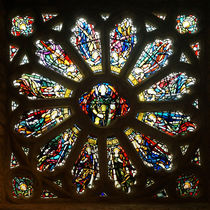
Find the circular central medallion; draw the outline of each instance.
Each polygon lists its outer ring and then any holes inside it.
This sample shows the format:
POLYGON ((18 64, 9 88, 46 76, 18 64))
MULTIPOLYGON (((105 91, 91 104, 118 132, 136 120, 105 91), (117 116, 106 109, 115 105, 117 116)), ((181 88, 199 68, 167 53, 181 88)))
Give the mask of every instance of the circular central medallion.
POLYGON ((85 114, 89 115, 93 123, 96 125, 104 127, 107 126, 117 117, 123 116, 127 114, 130 108, 130 106, 127 101, 127 100, 119 96, 118 92, 116 91, 114 87, 107 83, 99 83, 93 87, 89 93, 87 92, 82 95, 79 100, 79 102, 80 106, 85 113, 85 114))

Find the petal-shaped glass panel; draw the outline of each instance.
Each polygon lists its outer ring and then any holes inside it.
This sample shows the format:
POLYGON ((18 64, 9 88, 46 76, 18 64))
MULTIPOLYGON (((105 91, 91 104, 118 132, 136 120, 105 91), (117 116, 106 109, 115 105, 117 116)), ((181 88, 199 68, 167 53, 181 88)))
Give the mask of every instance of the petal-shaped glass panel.
POLYGON ((59 124, 64 120, 70 116, 70 109, 66 108, 55 108, 53 109, 38 109, 32 110, 23 114, 20 118, 19 122, 15 125, 15 131, 19 133, 24 135, 24 137, 28 137, 32 136, 37 137, 41 135, 45 132, 51 129, 55 126, 59 124))
POLYGON ((16 80, 13 82, 14 86, 18 87, 19 89, 19 94, 26 95, 29 99, 46 98, 66 98, 71 96, 72 92, 70 89, 65 88, 61 85, 53 81, 38 74, 33 73, 31 74, 24 74, 17 80, 16 80))
POLYGON ((114 180, 115 187, 117 188, 121 188, 124 192, 129 193, 131 190, 131 186, 135 184, 136 182, 135 176, 137 172, 135 168, 132 164, 123 148, 120 145, 118 139, 114 138, 108 138, 107 141, 107 146, 108 166, 108 173, 111 180, 114 180))
POLYGON ((184 114, 178 111, 176 112, 169 112, 165 111, 163 112, 151 112, 139 113, 137 114, 137 118, 138 120, 143 122, 150 126, 159 130, 161 130, 160 131, 172 136, 180 134, 180 135, 184 135, 188 133, 188 132, 192 132, 195 131, 196 127, 196 124, 192 122, 190 116, 184 114))
POLYGON ((172 55, 173 52, 171 48, 172 48, 172 42, 169 38, 164 40, 156 40, 153 42, 149 44, 147 44, 144 50, 140 56, 132 71, 128 78, 128 80, 133 86, 136 85, 142 81, 149 77, 156 72, 160 70, 160 69, 168 64, 168 57, 172 55))
POLYGON ((76 48, 81 55, 91 68, 91 69, 94 73, 102 71, 102 67, 101 63, 102 53, 101 48, 100 37, 99 33, 94 30, 94 25, 90 24, 88 24, 86 20, 82 18, 81 18, 76 21, 76 26, 71 31, 75 34, 71 37, 70 41, 76 48))
POLYGON ((121 24, 116 24, 114 29, 110 34, 110 57, 111 71, 114 73, 119 74, 130 54, 137 41, 136 33, 136 29, 133 24, 131 19, 127 18, 120 23, 121 24))
POLYGON ((93 182, 99 178, 99 169, 98 154, 98 150, 97 139, 92 137, 88 137, 88 141, 85 144, 77 160, 74 165, 72 172, 73 178, 73 182, 76 186, 76 189, 77 193, 83 193, 87 187, 90 188, 94 187, 93 186, 93 182))
POLYGON ((171 164, 172 159, 172 155, 168 152, 167 146, 153 139, 135 131, 134 129, 130 128, 129 128, 125 130, 125 133, 128 137, 134 147, 143 161, 143 163, 149 167, 153 167, 156 170, 164 169, 169 170, 172 168, 172 162, 171 164))
POLYGON ((57 136, 53 139, 48 142, 41 150, 41 153, 37 156, 38 162, 37 168, 39 171, 43 171, 48 169, 49 171, 53 171, 55 167, 64 165, 67 158, 72 148, 72 147, 76 141, 80 130, 76 125, 72 129, 68 129, 64 132, 57 136))
POLYGON ((195 84, 195 78, 189 77, 184 73, 178 72, 180 73, 172 73, 167 76, 160 81, 153 85, 149 88, 139 94, 139 100, 142 101, 165 101, 176 100, 180 99, 183 95, 190 92, 189 87, 195 84))
POLYGON ((39 63, 52 70, 53 70, 58 73, 77 82, 82 80, 82 75, 76 66, 67 55, 60 45, 54 43, 54 41, 50 39, 51 40, 45 41, 39 40, 35 43, 38 49, 35 54, 40 57, 39 63))

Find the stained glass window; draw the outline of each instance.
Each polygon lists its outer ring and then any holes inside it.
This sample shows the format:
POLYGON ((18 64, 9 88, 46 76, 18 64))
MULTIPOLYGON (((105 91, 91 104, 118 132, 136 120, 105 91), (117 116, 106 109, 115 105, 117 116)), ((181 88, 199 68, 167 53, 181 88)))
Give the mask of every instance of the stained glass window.
POLYGON ((184 146, 180 146, 181 151, 182 155, 185 155, 188 149, 189 145, 182 145, 184 146))
POLYGON ((12 19, 12 23, 11 34, 14 36, 19 36, 21 35, 28 36, 33 33, 33 26, 34 18, 27 16, 23 17, 17 16, 12 19))
POLYGON ((200 56, 200 46, 199 42, 198 42, 191 44, 191 47, 195 53, 195 54, 197 57, 198 59, 200 56))
POLYGON ((27 55, 24 55, 20 63, 20 65, 23 65, 29 63, 29 61, 27 55))
POLYGON ((14 101, 12 101, 11 104, 11 109, 13 112, 16 108, 17 110, 17 107, 20 105, 14 101))
POLYGON ((19 49, 19 48, 13 45, 10 45, 9 47, 9 51, 10 61, 12 61, 17 53, 19 49))
POLYGON ((73 183, 75 184, 77 193, 83 193, 87 187, 89 188, 93 188, 94 182, 94 181, 99 179, 99 171, 98 152, 97 139, 92 137, 89 137, 87 142, 85 144, 77 160, 74 165, 72 172, 73 178, 73 183))
POLYGON ((152 167, 156 170, 160 170, 162 168, 168 170, 172 169, 172 156, 168 151, 167 146, 160 143, 159 143, 155 140, 151 139, 151 138, 137 132, 133 129, 129 128, 125 130, 125 134, 127 135, 129 139, 132 143, 135 149, 143 161, 146 166, 152 167))
POLYGON ((11 155, 10 166, 10 168, 15 168, 19 166, 20 166, 20 165, 17 159, 14 154, 13 152, 11 155))
POLYGON ((180 59, 181 62, 188 63, 189 65, 190 61, 189 60, 184 53, 182 53, 180 59))
POLYGON ((48 190, 43 190, 42 195, 41 193, 41 198, 46 199, 58 198, 56 195, 48 190))
POLYGON ((79 103, 81 108, 85 114, 89 115, 92 121, 95 125, 104 126, 108 126, 111 122, 113 120, 117 117, 126 115, 127 114, 129 110, 129 105, 125 98, 120 97, 114 87, 113 87, 107 83, 103 83, 97 85, 93 87, 90 93, 84 93, 79 100, 79 103))
POLYGON ((34 136, 35 137, 42 135, 42 133, 48 130, 61 123, 62 121, 70 116, 70 109, 66 108, 56 108, 52 109, 42 109, 32 110, 28 112, 26 112, 21 116, 19 121, 15 126, 15 131, 19 133, 24 135, 26 137, 34 136))
POLYGON ((121 22, 123 23, 117 24, 116 23, 115 28, 110 34, 110 57, 111 71, 118 74, 120 73, 122 68, 124 65, 137 41, 136 30, 136 29, 133 24, 131 19, 125 19, 121 22))
POLYGON ((31 177, 14 177, 12 181, 13 191, 13 197, 18 198, 22 197, 27 198, 31 197, 33 192, 33 182, 31 177))
POLYGON ((2 90, 9 98, 1 103, 9 109, 7 119, 9 126, 0 124, 0 139, 2 127, 7 130, 4 141, 8 141, 5 147, 9 156, 5 157, 9 176, 4 178, 9 180, 8 197, 19 202, 48 202, 53 201, 76 202, 85 201, 94 202, 100 200, 114 202, 118 200, 128 202, 155 201, 160 200, 170 202, 199 197, 205 198, 203 184, 205 180, 201 173, 205 168, 205 150, 203 144, 206 137, 203 133, 207 122, 204 121, 203 110, 206 106, 202 98, 206 93, 203 84, 206 70, 204 66, 202 36, 204 30, 203 19, 197 13, 183 14, 176 8, 164 14, 159 11, 155 14, 148 10, 135 10, 120 13, 121 4, 115 11, 97 10, 90 6, 86 12, 81 7, 78 12, 78 5, 70 9, 67 4, 61 15, 58 10, 29 10, 22 14, 11 13, 8 17, 8 38, 7 49, 6 77, 0 77, 2 90), (18 17, 13 25, 14 14, 18 17), (191 173, 185 175, 186 170, 191 173), (82 10, 85 14, 80 16, 82 10))
POLYGON ((181 34, 188 33, 192 34, 197 32, 198 31, 197 24, 197 18, 195 16, 191 15, 188 16, 184 15, 179 15, 176 20, 177 24, 176 27, 177 31, 181 34))
POLYGON ((36 55, 40 57, 40 58, 39 62, 46 67, 57 72, 58 73, 64 76, 76 81, 80 81, 82 79, 82 75, 78 69, 73 63, 59 44, 55 44, 53 40, 44 41, 40 40, 39 39, 36 43, 36 45, 38 49, 36 52, 36 55))
POLYGON ((61 23, 57 24, 51 28, 53 29, 53 30, 61 32, 60 31, 62 30, 63 24, 61 23))
POLYGON ((156 30, 156 27, 148 23, 145 24, 146 28, 146 31, 149 32, 156 30))
POLYGON ((37 168, 39 171, 50 170, 48 171, 53 171, 55 167, 64 165, 65 161, 73 146, 78 136, 80 129, 76 126, 75 125, 72 129, 68 129, 63 133, 51 140, 41 149, 41 153, 37 156, 38 162, 37 168))
POLYGON ((197 98, 193 103, 193 106, 197 109, 199 109, 199 102, 197 98))
POLYGON ((88 63, 91 68, 92 72, 98 72, 102 71, 101 58, 101 48, 100 37, 99 33, 94 30, 94 25, 90 24, 88 24, 86 20, 82 18, 81 17, 78 21, 77 19, 76 26, 71 30, 74 34, 71 38, 71 42, 76 48, 82 56, 87 63, 88 63))
POLYGON ((57 14, 52 14, 44 13, 46 14, 42 14, 42 18, 44 22, 46 22, 57 16, 57 14))
POLYGON ((176 189, 178 194, 182 197, 197 197, 199 194, 199 180, 196 176, 192 175, 182 175, 184 176, 179 176, 177 180, 177 187, 176 189))
POLYGON ((197 165, 200 166, 201 164, 200 151, 199 147, 196 151, 194 156, 192 160, 191 161, 192 163, 197 165))
POLYGON ((190 92, 189 90, 190 86, 194 85, 196 80, 194 79, 196 78, 189 77, 185 74, 187 73, 183 73, 179 72, 181 73, 173 73, 164 78, 160 81, 152 86, 150 88, 139 94, 139 100, 142 101, 163 101, 176 100, 180 99, 183 95, 190 92))
POLYGON ((38 74, 33 73, 31 74, 23 74, 22 77, 17 80, 16 80, 13 82, 14 86, 19 88, 19 92, 20 94, 28 96, 29 99, 46 98, 66 98, 71 96, 72 92, 70 89, 65 88, 57 83, 53 81, 38 74))
POLYGON ((131 84, 132 85, 136 85, 142 81, 149 77, 156 72, 160 70, 160 69, 168 64, 168 57, 173 54, 172 53, 172 42, 169 38, 164 40, 156 40, 153 42, 149 44, 147 44, 144 50, 136 63, 134 68, 128 78, 128 80, 131 84))
POLYGON ((181 112, 168 112, 164 111, 166 112, 151 112, 139 113, 137 114, 137 118, 138 120, 143 122, 167 134, 172 136, 180 134, 182 135, 186 135, 189 132, 193 132, 196 128, 196 124, 192 122, 190 116, 186 115, 181 112))
POLYGON ((158 192, 158 193, 154 195, 154 198, 167 198, 168 197, 167 193, 165 189, 162 189, 162 190, 158 192))
POLYGON ((114 180, 115 187, 118 188, 122 188, 123 192, 129 193, 131 190, 131 186, 135 184, 136 182, 135 177, 136 173, 136 169, 135 168, 132 164, 123 148, 120 145, 118 139, 114 138, 108 138, 107 140, 107 144, 108 164, 108 172, 110 179, 114 180))

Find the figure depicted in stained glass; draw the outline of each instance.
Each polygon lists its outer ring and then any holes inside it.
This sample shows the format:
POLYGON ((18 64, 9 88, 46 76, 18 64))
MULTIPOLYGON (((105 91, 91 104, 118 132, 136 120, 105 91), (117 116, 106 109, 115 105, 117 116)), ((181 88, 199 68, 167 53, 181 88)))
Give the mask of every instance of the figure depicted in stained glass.
POLYGON ((17 80, 16 80, 13 82, 14 86, 18 87, 19 89, 19 93, 23 95, 27 95, 29 99, 46 98, 66 98, 71 96, 72 91, 69 89, 65 88, 61 85, 53 81, 38 74, 33 73, 31 74, 24 74, 17 80))
POLYGON ((136 33, 136 29, 133 25, 132 20, 128 18, 126 18, 119 24, 115 24, 115 28, 110 34, 110 57, 111 71, 115 73, 119 74, 121 70, 124 65, 137 41, 136 33))
POLYGON ((143 161, 144 164, 150 167, 152 167, 156 170, 160 170, 161 168, 166 170, 170 170, 172 167, 172 162, 171 164, 172 159, 172 155, 169 153, 167 148, 165 144, 160 143, 153 139, 135 131, 134 129, 130 128, 129 128, 125 130, 125 134, 126 134, 136 150, 143 161))
POLYGON ((44 132, 45 132, 49 130, 53 127, 61 123, 62 121, 70 116, 70 109, 66 108, 56 108, 52 109, 38 109, 32 110, 23 114, 20 119, 18 123, 15 126, 15 131, 19 133, 24 135, 24 137, 28 137, 32 136, 36 137, 40 136, 44 132))
POLYGON ((23 17, 17 16, 12 19, 12 23, 11 34, 14 36, 19 36, 21 35, 28 36, 33 33, 33 29, 32 25, 34 21, 35 20, 31 17, 27 16, 23 17))
POLYGON ((100 83, 93 87, 90 93, 84 93, 79 100, 79 102, 80 106, 85 113, 85 114, 89 115, 92 121, 95 125, 104 126, 108 126, 116 117, 123 116, 127 114, 130 108, 130 106, 127 101, 123 98, 119 96, 115 88, 107 83, 100 83))
POLYGON ((198 31, 197 22, 197 18, 195 16, 191 15, 188 16, 184 15, 180 15, 178 16, 177 17, 176 21, 177 23, 176 28, 179 33, 182 34, 188 33, 192 34, 197 32, 198 31))
POLYGON ((169 112, 166 111, 162 112, 150 112, 140 113, 136 116, 138 120, 143 122, 167 134, 172 136, 180 134, 183 135, 187 134, 189 132, 193 132, 196 128, 196 124, 192 122, 190 116, 189 116, 177 111, 178 112, 169 112))
POLYGON ((201 164, 200 151, 199 147, 196 151, 194 156, 192 160, 191 161, 192 163, 197 165, 200 166, 201 164))
POLYGON ((72 172, 73 178, 73 183, 76 185, 76 189, 77 193, 83 193, 86 188, 92 188, 93 186, 93 182, 99 178, 99 169, 98 156, 98 152, 97 139, 93 138, 94 137, 89 137, 87 142, 85 144, 77 160, 74 165, 72 172))
POLYGON ((12 60, 13 60, 19 49, 19 48, 13 45, 10 45, 9 48, 10 63, 12 60))
POLYGON ((115 187, 117 188, 121 188, 124 192, 129 193, 131 190, 131 186, 135 184, 136 184, 135 176, 137 172, 136 171, 136 170, 132 164, 124 150, 120 145, 118 139, 114 138, 108 138, 107 141, 107 145, 108 165, 108 172, 110 179, 114 180, 115 187))
POLYGON ((188 176, 184 175, 185 176, 179 176, 177 180, 177 187, 176 189, 178 194, 182 197, 197 197, 199 194, 199 180, 196 176, 192 175, 188 176))
POLYGON ((189 77, 184 73, 178 72, 180 73, 172 73, 167 76, 160 81, 153 85, 149 88, 139 94, 139 100, 142 101, 163 101, 176 100, 180 99, 183 95, 190 92, 189 87, 195 84, 195 78, 189 77))
POLYGON ((40 57, 39 63, 52 70, 66 77, 78 82, 82 80, 82 75, 78 69, 73 63, 66 53, 62 48, 60 45, 54 43, 54 41, 50 39, 51 40, 45 41, 39 40, 35 43, 38 49, 35 54, 40 57))
POLYGON ((64 165, 65 161, 67 158, 78 136, 80 130, 76 125, 71 129, 67 129, 67 130, 48 142, 41 150, 41 153, 37 156, 38 162, 37 169, 40 171, 48 170, 53 172, 55 167, 64 165))
POLYGON ((11 169, 14 168, 18 167, 20 165, 18 161, 17 160, 16 155, 15 157, 14 153, 11 154, 10 167, 11 169))
POLYGON ((140 56, 132 71, 128 78, 128 80, 133 86, 136 85, 150 76, 156 72, 160 70, 160 69, 168 64, 168 57, 172 55, 172 42, 169 38, 164 40, 156 40, 153 42, 149 44, 147 44, 144 50, 140 56))
POLYGON ((24 198, 28 198, 32 196, 33 188, 33 182, 31 178, 29 177, 14 177, 12 181, 12 185, 13 189, 12 193, 14 198, 18 198, 22 197, 24 198))
POLYGON ((57 16, 57 14, 52 14, 44 13, 46 14, 42 14, 42 18, 44 22, 46 22, 57 16))
POLYGON ((56 195, 48 190, 43 190, 42 195, 41 193, 41 198, 45 199, 58 198, 56 195))
POLYGON ((197 43, 195 43, 191 44, 191 47, 195 53, 195 54, 199 60, 200 54, 200 45, 198 41, 197 43))
POLYGON ((90 24, 88 24, 86 20, 82 18, 81 18, 76 21, 76 26, 71 30, 74 34, 71 38, 71 42, 76 48, 81 55, 88 64, 93 72, 98 72, 102 71, 102 67, 101 62, 102 55, 100 39, 99 33, 94 30, 94 25, 90 24))

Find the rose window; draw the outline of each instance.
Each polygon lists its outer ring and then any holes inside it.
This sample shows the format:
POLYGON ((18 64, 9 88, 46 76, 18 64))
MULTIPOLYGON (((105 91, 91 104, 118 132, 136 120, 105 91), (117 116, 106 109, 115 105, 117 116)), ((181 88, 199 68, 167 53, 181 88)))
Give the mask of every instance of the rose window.
MULTIPOLYGON (((199 34, 199 18, 190 14, 179 14, 172 20, 169 14, 150 14, 148 22, 145 18, 136 20, 131 16, 122 18, 115 15, 102 14, 94 21, 88 18, 79 17, 74 21, 62 20, 62 15, 55 13, 44 13, 37 19, 36 15, 18 15, 12 18, 10 31, 14 41, 10 46, 10 65, 17 69, 11 79, 13 93, 12 98, 12 138, 16 139, 11 154, 10 168, 14 177, 11 183, 12 199, 25 198, 35 199, 40 198, 70 198, 81 199, 82 196, 110 198, 115 197, 132 198, 136 193, 143 196, 147 196, 149 189, 152 193, 151 198, 168 198, 168 188, 163 185, 163 176, 168 180, 172 180, 176 197, 200 197, 199 177, 194 172, 181 170, 177 164, 178 154, 184 157, 192 149, 188 138, 193 138, 199 130, 199 121, 191 110, 199 111, 199 100, 195 93, 200 78, 193 72, 194 66, 199 64, 200 54, 200 45, 199 40, 191 40, 190 35, 199 34), (15 45, 15 39, 22 39, 32 41, 30 49, 24 50, 20 43, 15 45), (189 37, 183 48, 177 43, 185 37, 189 37), (168 27, 167 22, 173 23, 173 27, 168 27)), ((190 162, 197 167, 201 166, 200 147, 193 147, 194 154, 190 162)))

